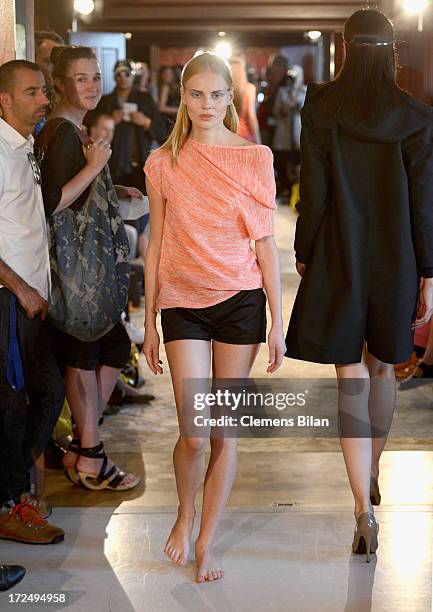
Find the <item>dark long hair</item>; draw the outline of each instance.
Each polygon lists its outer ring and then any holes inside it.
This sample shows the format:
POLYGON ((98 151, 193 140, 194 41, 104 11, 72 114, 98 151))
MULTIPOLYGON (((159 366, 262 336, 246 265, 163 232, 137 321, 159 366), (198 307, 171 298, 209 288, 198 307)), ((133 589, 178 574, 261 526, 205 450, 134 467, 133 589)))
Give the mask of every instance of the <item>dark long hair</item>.
POLYGON ((389 105, 389 99, 393 96, 397 99, 400 89, 396 82, 397 58, 394 42, 394 29, 390 20, 381 11, 370 9, 363 9, 355 12, 347 20, 344 27, 344 39, 346 54, 344 64, 323 98, 323 109, 333 116, 347 118, 357 121, 371 121, 381 116, 389 105))

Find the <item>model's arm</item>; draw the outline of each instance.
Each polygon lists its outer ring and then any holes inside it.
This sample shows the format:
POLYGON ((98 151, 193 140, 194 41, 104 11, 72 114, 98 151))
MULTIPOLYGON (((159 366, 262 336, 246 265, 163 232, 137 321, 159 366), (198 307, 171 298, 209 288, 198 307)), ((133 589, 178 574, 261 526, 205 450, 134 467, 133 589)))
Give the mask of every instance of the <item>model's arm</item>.
POLYGON ((261 138, 259 126, 257 118, 256 109, 256 87, 251 83, 249 83, 247 91, 248 93, 248 122, 257 144, 261 144, 261 138))
POLYGON ((148 178, 146 178, 146 187, 149 200, 150 218, 150 236, 147 248, 145 263, 145 336, 143 348, 143 352, 149 367, 154 374, 163 373, 159 360, 159 345, 160 341, 156 326, 156 305, 159 288, 158 279, 158 273, 161 251, 163 228, 165 213, 165 200, 152 185, 148 178))
POLYGON ((16 297, 30 319, 33 319, 37 314, 41 315, 42 320, 44 320, 48 309, 48 304, 46 300, 42 298, 36 290, 30 286, 5 263, 0 259, 0 284, 13 293, 16 297))
POLYGON ((286 349, 283 331, 282 306, 280 270, 278 251, 273 236, 267 236, 255 241, 255 247, 257 259, 263 275, 265 289, 271 314, 272 324, 268 339, 269 349, 269 365, 266 372, 272 373, 276 371, 281 365, 286 349))

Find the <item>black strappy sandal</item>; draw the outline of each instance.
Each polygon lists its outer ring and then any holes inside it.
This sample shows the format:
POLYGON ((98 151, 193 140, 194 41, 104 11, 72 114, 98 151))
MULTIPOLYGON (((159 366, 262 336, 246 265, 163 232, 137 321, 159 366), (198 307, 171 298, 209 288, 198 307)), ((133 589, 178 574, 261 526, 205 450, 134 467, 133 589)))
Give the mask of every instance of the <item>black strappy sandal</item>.
POLYGON ((111 468, 107 470, 108 458, 104 450, 104 445, 102 441, 97 446, 88 448, 79 448, 79 454, 88 458, 103 460, 102 466, 98 474, 90 473, 77 470, 78 477, 82 485, 88 489, 96 491, 104 490, 121 491, 129 490, 134 488, 141 482, 141 478, 135 475, 134 480, 129 484, 121 484, 128 474, 122 471, 114 464, 111 468))

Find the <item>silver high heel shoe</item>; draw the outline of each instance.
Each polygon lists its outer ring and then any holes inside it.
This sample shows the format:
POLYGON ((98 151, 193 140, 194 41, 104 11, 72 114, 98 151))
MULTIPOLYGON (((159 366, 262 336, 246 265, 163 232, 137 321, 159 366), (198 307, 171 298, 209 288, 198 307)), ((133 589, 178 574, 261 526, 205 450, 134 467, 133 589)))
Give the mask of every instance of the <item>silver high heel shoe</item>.
POLYGON ((352 547, 353 554, 366 554, 366 562, 370 563, 370 554, 375 553, 378 547, 378 539, 377 537, 379 526, 373 513, 365 512, 360 515, 357 520, 352 547))

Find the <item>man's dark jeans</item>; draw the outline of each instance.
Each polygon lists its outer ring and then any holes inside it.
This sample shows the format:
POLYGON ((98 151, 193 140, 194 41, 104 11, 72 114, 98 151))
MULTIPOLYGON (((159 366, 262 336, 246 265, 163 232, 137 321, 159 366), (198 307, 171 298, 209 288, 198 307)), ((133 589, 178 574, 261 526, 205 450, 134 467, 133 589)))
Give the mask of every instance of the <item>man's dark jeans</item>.
POLYGON ((6 288, 0 288, 0 505, 26 491, 27 473, 44 449, 49 440, 63 405, 64 397, 64 386, 60 372, 51 350, 50 340, 46 326, 39 318, 29 319, 17 301, 17 332, 24 372, 25 386, 24 391, 13 391, 6 378, 9 336, 9 311, 11 294, 6 288))

